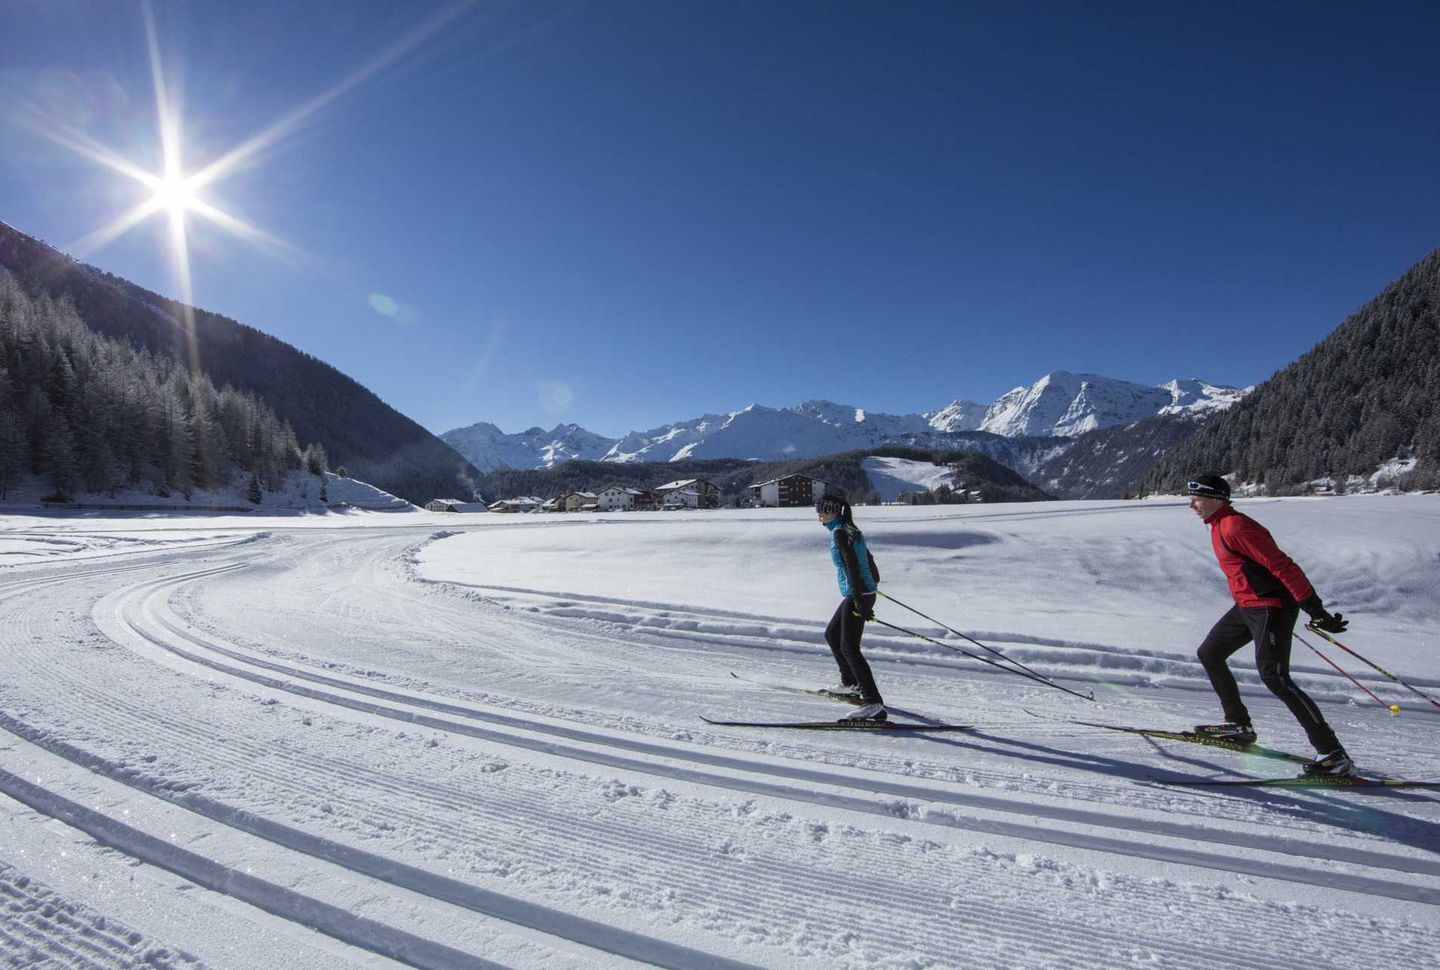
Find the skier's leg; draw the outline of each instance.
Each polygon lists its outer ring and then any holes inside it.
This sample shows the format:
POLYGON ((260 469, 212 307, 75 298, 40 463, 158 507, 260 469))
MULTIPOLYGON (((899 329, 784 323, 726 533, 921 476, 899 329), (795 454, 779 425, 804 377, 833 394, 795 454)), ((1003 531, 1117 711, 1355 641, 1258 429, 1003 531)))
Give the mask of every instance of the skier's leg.
POLYGON ((858 681, 852 669, 852 665, 843 648, 844 639, 843 634, 845 620, 851 610, 850 599, 844 598, 826 628, 825 636, 840 672, 841 684, 845 686, 855 686, 858 681))
POLYGON ((1197 656, 1208 676, 1215 692, 1221 700, 1225 721, 1235 724, 1248 725, 1252 722, 1247 710, 1241 699, 1238 685, 1226 662, 1229 657, 1253 638, 1238 607, 1232 607, 1213 627, 1197 651, 1197 656))
POLYGON ((1340 749, 1341 745, 1316 704, 1291 679, 1289 668, 1293 629, 1299 611, 1293 607, 1289 609, 1254 609, 1245 611, 1247 622, 1251 627, 1256 645, 1256 664, 1262 680, 1270 691, 1282 700, 1305 731, 1310 742, 1321 756, 1340 749))
MULTIPOLYGON (((841 605, 840 651, 848 663, 864 705, 884 703, 868 664, 861 652, 860 645, 866 621, 855 614, 852 602, 847 598, 841 605)), ((867 609, 872 609, 876 598, 874 593, 860 597, 867 609)))

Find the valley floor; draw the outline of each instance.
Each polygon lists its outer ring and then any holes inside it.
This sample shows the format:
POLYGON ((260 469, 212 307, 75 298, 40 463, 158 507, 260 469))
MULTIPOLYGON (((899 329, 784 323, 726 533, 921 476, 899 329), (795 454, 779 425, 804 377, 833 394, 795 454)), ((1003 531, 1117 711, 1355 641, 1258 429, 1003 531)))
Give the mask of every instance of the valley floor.
MULTIPOLYGON (((709 726, 700 717, 831 720, 847 708, 765 685, 822 686, 837 680, 821 631, 838 598, 824 534, 807 510, 552 516, 364 515, 254 519, 117 519, 8 516, 0 520, 0 966, 347 967, 1248 967, 1440 966, 1440 792, 1184 788, 1161 780, 1281 776, 1292 764, 1078 726, 1072 719, 1179 728, 1219 716, 1192 649, 1228 602, 1202 526, 1176 501, 858 510, 890 593, 1097 698, 1092 704, 888 629, 867 631, 867 652, 896 719, 973 724, 969 733, 911 735, 744 729, 709 726)), ((1345 642, 1440 697, 1440 497, 1246 502, 1355 626, 1345 642)), ((1440 712, 1346 659, 1357 678, 1403 711, 1393 718, 1297 643, 1295 671, 1367 771, 1437 781, 1440 712)), ((1247 649, 1234 661, 1265 744, 1308 755, 1301 732, 1253 676, 1247 649)), ((937 625, 882 601, 879 617, 967 649, 937 625)))

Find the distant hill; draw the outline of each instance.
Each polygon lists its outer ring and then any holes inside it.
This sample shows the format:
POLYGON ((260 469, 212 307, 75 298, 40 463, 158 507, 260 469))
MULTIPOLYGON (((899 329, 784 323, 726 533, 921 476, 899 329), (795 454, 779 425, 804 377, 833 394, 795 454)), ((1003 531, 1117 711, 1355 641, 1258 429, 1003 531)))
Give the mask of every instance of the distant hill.
POLYGON ((1146 491, 1180 491, 1189 476, 1211 471, 1234 476, 1238 482, 1256 485, 1271 495, 1295 493, 1314 480, 1328 478, 1343 487, 1355 487, 1381 476, 1404 488, 1440 487, 1440 250, 1435 250, 1349 318, 1307 354, 1260 385, 1247 398, 1206 425, 1197 435, 1166 453, 1145 478, 1146 491))
MULTIPOLYGON (((227 385, 254 395, 292 428, 298 440, 319 443, 327 452, 331 465, 345 468, 347 474, 417 503, 442 495, 469 495, 476 470, 446 444, 337 369, 261 331, 205 310, 194 310, 196 362, 217 388, 227 385)), ((180 304, 103 271, 77 262, 0 221, 0 265, 11 271, 28 292, 71 301, 85 325, 95 332, 185 364, 191 363, 180 304)))
POLYGON ((973 493, 986 503, 1041 501, 1053 499, 1054 495, 1041 490, 1016 473, 982 454, 970 452, 951 456, 940 456, 953 470, 952 491, 973 493))
POLYGON ((869 457, 894 457, 958 467, 965 489, 978 491, 985 501, 1038 501, 1054 498, 986 456, 967 452, 938 452, 900 447, 884 447, 781 462, 755 462, 732 458, 683 460, 675 462, 629 463, 571 460, 545 469, 498 469, 482 474, 478 483, 487 501, 528 495, 548 498, 574 491, 592 491, 611 483, 649 489, 673 480, 700 477, 720 487, 724 506, 748 502, 750 485, 794 474, 803 474, 826 482, 829 487, 856 502, 875 500, 874 487, 862 463, 869 457))

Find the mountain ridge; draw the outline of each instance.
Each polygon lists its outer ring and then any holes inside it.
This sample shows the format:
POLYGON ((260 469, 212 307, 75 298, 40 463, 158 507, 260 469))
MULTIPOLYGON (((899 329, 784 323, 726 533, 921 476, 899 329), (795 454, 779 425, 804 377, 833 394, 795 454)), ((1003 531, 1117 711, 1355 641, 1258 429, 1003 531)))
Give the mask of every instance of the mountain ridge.
MULTIPOLYGON (((724 458, 776 461, 893 445, 931 449, 974 450, 1005 463, 992 439, 1074 439, 1090 431, 1132 424, 1158 415, 1208 415, 1227 409, 1248 392, 1195 378, 1177 379, 1155 386, 1057 370, 1026 387, 1016 388, 988 406, 960 398, 936 411, 895 415, 825 400, 811 400, 783 409, 753 403, 725 414, 709 414, 609 439, 572 424, 558 425, 551 433, 535 428, 509 436, 487 421, 445 432, 439 436, 479 468, 539 468, 574 459, 622 463, 724 458)), ((1036 466, 1025 460, 1019 470, 1032 472, 1036 466)))

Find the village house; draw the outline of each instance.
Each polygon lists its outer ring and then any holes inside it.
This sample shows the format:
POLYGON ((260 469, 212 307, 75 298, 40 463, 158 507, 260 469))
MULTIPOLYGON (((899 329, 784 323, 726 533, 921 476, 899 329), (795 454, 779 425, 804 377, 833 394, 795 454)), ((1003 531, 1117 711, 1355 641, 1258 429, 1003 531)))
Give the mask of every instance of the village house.
POLYGON ((500 500, 489 505, 489 511, 501 513, 511 513, 532 512, 539 508, 541 501, 538 497, 530 496, 525 496, 511 499, 500 500))
POLYGON ((455 499, 437 499, 428 502, 425 507, 428 511, 437 512, 467 513, 488 511, 488 507, 482 502, 476 501, 463 501, 455 499))
POLYGON ((685 509, 698 509, 700 505, 700 494, 692 489, 671 489, 664 494, 661 507, 666 510, 685 509))
POLYGON ((582 491, 574 491, 564 496, 564 508, 565 512, 598 511, 597 493, 582 491))
POLYGON ((751 504, 756 507, 806 507, 811 506, 826 493, 828 486, 826 482, 801 474, 795 474, 750 486, 751 504))
POLYGON ((642 500, 647 494, 644 490, 617 484, 610 484, 601 489, 595 496, 599 511, 631 510, 642 507, 642 500))
POLYGON ((686 507, 691 508, 718 508, 720 504, 720 488, 707 480, 687 479, 667 483, 659 486, 653 490, 658 498, 660 506, 664 508, 686 507))

